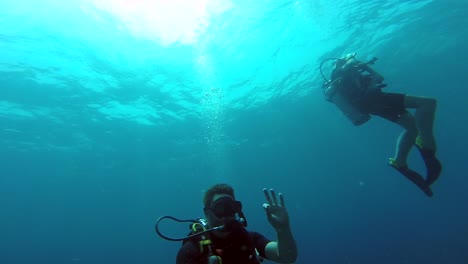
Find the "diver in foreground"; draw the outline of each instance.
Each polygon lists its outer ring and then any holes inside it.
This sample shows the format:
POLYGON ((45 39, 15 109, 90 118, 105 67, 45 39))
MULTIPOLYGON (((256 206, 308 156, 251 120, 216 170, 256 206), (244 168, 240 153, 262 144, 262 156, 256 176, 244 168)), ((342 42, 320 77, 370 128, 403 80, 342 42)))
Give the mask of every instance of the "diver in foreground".
POLYGON ((365 124, 374 114, 397 124, 405 129, 398 139, 395 157, 389 159, 389 165, 419 187, 427 196, 431 197, 433 193, 430 187, 441 175, 442 166, 436 155, 436 144, 433 131, 436 107, 436 100, 432 98, 412 96, 404 94, 381 92, 387 85, 383 83, 384 77, 370 67, 377 59, 375 58, 365 64, 355 59, 356 53, 351 53, 342 58, 333 58, 323 61, 320 66, 321 73, 325 80, 323 87, 326 98, 333 103, 357 126, 365 124), (407 162, 408 155, 413 145, 419 150, 426 167, 426 178, 408 167, 407 162), (335 60, 335 66, 332 72, 330 81, 326 79, 322 71, 323 63, 330 60, 335 60), (414 115, 406 109, 415 109, 414 115))
POLYGON ((169 241, 183 241, 182 246, 179 250, 176 261, 177 264, 249 264, 259 264, 265 259, 278 263, 293 263, 297 257, 297 247, 290 228, 288 214, 284 202, 284 197, 280 192, 278 199, 274 190, 263 190, 267 201, 263 205, 268 221, 275 230, 277 237, 276 242, 269 239, 257 232, 247 230, 247 221, 242 211, 242 205, 240 201, 235 200, 234 190, 229 184, 216 184, 206 191, 203 199, 205 219, 187 220, 180 220, 170 216, 160 217, 157 222, 155 228, 158 235, 169 241), (159 223, 166 218, 179 222, 190 222, 191 231, 187 237, 179 238, 171 238, 162 234, 159 229, 159 223))

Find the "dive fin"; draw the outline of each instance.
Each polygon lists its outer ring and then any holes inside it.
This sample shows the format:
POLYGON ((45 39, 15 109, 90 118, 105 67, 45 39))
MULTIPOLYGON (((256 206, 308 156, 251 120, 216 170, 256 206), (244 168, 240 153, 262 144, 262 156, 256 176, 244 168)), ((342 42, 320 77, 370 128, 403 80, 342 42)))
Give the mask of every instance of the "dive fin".
POLYGON ((442 165, 440 161, 436 158, 435 154, 435 150, 431 149, 423 148, 422 139, 418 136, 415 145, 419 151, 422 157, 426 167, 427 172, 426 183, 429 185, 433 184, 440 176, 442 169, 442 165))
POLYGON ((420 174, 410 169, 406 166, 400 166, 396 163, 394 159, 390 159, 389 165, 400 173, 421 189, 428 197, 432 197, 433 193, 431 189, 428 184, 420 174))

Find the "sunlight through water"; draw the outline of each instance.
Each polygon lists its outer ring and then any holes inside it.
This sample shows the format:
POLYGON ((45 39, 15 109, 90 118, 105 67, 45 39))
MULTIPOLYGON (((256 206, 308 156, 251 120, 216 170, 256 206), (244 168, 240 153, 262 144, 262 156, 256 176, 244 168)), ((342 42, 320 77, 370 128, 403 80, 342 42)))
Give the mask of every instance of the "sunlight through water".
POLYGON ((143 39, 154 41, 163 46, 167 46, 176 43, 188 44, 189 45, 197 43, 200 36, 205 33, 210 24, 210 17, 227 11, 233 6, 230 0, 123 0, 89 0, 94 5, 96 9, 110 14, 121 21, 121 29, 128 30, 133 36, 143 39))

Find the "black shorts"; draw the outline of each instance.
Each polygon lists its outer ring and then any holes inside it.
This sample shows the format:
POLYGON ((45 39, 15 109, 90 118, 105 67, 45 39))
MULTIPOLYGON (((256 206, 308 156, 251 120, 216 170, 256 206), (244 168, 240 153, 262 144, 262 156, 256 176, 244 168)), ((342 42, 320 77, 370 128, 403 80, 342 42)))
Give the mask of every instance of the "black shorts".
POLYGON ((372 115, 376 115, 384 118, 389 120, 393 122, 397 122, 402 115, 408 113, 405 106, 405 94, 393 93, 380 92, 377 92, 366 95, 359 103, 359 108, 364 112, 372 115))

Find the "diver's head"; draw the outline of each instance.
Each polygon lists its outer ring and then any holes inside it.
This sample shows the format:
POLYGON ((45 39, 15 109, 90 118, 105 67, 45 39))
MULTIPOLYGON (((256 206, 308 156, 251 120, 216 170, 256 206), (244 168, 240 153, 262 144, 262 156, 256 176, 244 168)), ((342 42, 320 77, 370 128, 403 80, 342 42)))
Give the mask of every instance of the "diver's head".
POLYGON ((347 61, 355 57, 356 55, 356 53, 349 53, 345 55, 344 58, 346 61, 347 61))
POLYGON ((242 212, 242 206, 241 202, 235 200, 234 192, 233 188, 229 185, 225 184, 217 184, 206 191, 205 195, 203 199, 205 216, 209 226, 213 227, 225 225, 223 226, 227 227, 222 230, 214 232, 221 237, 224 234, 229 234, 234 228, 238 227, 238 222, 236 216, 242 212))
POLYGON ((349 60, 353 59, 356 55, 356 53, 349 53, 347 54, 341 58, 336 60, 335 65, 336 68, 339 68, 344 66, 349 60))

